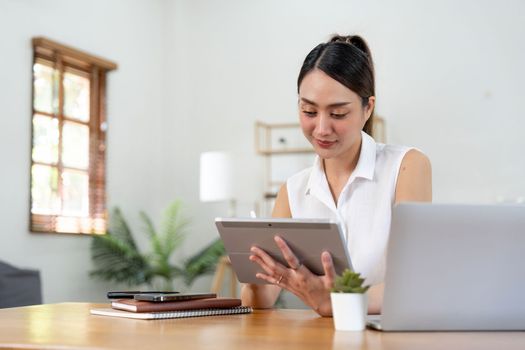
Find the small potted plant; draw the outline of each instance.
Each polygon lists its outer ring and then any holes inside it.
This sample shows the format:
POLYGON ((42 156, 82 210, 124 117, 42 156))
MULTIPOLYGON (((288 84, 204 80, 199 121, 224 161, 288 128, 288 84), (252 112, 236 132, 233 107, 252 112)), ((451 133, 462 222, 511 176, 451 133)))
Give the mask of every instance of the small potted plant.
POLYGON ((367 297, 366 292, 370 286, 363 286, 364 279, 356 272, 346 269, 341 276, 336 277, 331 293, 332 312, 336 330, 344 330, 359 331, 365 328, 367 312, 367 297))

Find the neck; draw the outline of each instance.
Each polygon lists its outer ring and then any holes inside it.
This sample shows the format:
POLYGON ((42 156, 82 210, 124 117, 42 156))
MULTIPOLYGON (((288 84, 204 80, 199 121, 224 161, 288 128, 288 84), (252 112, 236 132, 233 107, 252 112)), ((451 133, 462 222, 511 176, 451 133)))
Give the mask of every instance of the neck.
POLYGON ((341 192, 358 163, 362 141, 361 135, 359 139, 356 143, 349 151, 339 157, 328 159, 322 159, 324 170, 328 184, 330 190, 336 206, 338 205, 338 199, 341 192))

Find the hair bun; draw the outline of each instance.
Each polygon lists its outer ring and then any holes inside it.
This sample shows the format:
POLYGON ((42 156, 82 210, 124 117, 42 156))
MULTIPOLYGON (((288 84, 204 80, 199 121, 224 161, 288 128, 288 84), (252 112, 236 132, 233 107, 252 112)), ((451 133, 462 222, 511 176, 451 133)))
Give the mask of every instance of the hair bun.
POLYGON ((370 58, 372 56, 371 55, 370 51, 366 42, 361 36, 357 35, 343 36, 335 34, 332 38, 331 38, 329 42, 341 42, 349 44, 354 46, 370 58))
POLYGON ((352 36, 344 36, 338 35, 336 34, 331 38, 329 42, 343 42, 351 44, 351 40, 352 36))

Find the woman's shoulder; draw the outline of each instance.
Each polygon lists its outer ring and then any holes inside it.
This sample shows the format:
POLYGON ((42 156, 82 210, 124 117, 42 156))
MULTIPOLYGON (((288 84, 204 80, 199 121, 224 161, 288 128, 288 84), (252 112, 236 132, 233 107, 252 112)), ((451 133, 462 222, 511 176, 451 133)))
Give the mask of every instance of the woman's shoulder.
POLYGON ((376 143, 376 148, 378 156, 382 154, 387 155, 405 153, 410 150, 414 148, 413 147, 402 145, 396 144, 392 144, 376 143))
POLYGON ((307 188, 310 177, 313 167, 309 167, 302 170, 289 177, 286 181, 286 186, 289 193, 294 193, 301 192, 307 188))
POLYGON ((378 159, 383 158, 397 158, 404 161, 406 159, 409 161, 413 161, 420 162, 428 159, 424 152, 419 149, 415 147, 403 145, 395 144, 389 144, 377 143, 376 150, 376 156, 378 159))
POLYGON ((431 167, 429 158, 418 148, 408 146, 395 144, 382 144, 378 143, 376 150, 376 172, 383 174, 390 174, 396 177, 406 168, 415 169, 420 172, 428 172, 431 167))
POLYGON ((290 196, 294 197, 296 194, 303 193, 308 187, 314 166, 311 166, 300 171, 289 177, 286 181, 286 185, 289 198, 290 196))
POLYGON ((429 158, 422 152, 416 149, 411 149, 406 153, 401 162, 397 181, 395 202, 410 201, 422 201, 424 202, 432 200, 432 170, 429 158))
POLYGON ((311 166, 309 167, 304 169, 300 171, 299 171, 288 178, 287 182, 296 182, 301 181, 308 180, 313 168, 313 166, 311 166))
POLYGON ((401 166, 406 168, 407 167, 413 168, 415 169, 419 169, 419 171, 431 171, 431 165, 429 157, 420 150, 415 148, 410 148, 405 154, 402 160, 401 166))

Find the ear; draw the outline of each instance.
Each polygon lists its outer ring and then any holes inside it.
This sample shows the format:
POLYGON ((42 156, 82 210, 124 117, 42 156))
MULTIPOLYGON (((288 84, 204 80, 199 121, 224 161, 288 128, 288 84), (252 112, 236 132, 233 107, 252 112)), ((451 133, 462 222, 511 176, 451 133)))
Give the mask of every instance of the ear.
POLYGON ((375 96, 371 96, 368 98, 368 102, 364 109, 365 109, 365 116, 366 118, 365 123, 366 123, 372 114, 373 111, 375 107, 375 96))

